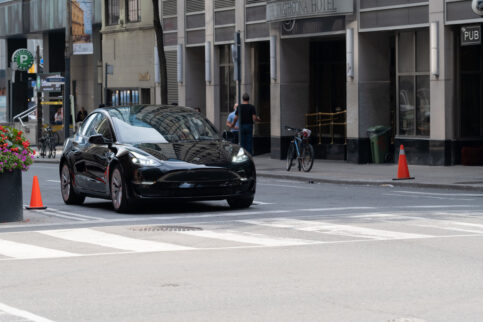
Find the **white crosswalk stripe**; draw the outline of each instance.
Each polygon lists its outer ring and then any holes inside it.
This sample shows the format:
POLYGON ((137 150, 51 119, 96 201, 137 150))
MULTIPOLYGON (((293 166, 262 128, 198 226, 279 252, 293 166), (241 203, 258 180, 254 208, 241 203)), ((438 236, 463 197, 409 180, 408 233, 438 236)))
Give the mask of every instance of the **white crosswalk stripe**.
POLYGON ((317 221, 313 221, 292 219, 266 219, 262 220, 244 220, 241 222, 257 225, 279 228, 286 228, 309 232, 315 232, 334 235, 361 238, 366 238, 379 240, 396 239, 407 239, 424 238, 433 237, 430 235, 418 234, 384 230, 348 225, 341 225, 317 221))
POLYGON ((138 230, 128 229, 125 226, 31 231, 27 232, 0 234, 0 260, 55 258, 92 256, 133 253, 210 250, 261 247, 277 247, 374 241, 461 237, 479 235, 483 236, 483 225, 477 221, 479 217, 472 216, 472 212, 454 212, 448 213, 440 211, 412 212, 375 212, 369 208, 364 212, 357 214, 338 215, 351 220, 350 224, 339 224, 340 220, 332 217, 324 219, 316 215, 305 216, 300 219, 273 216, 283 214, 287 211, 271 211, 264 214, 269 217, 257 219, 240 219, 235 222, 247 224, 236 228, 224 229, 216 225, 203 227, 203 230, 171 231, 160 234, 153 234, 154 230, 147 230, 150 234, 142 233, 138 230))
POLYGON ((266 235, 244 232, 224 231, 220 232, 210 231, 186 231, 181 233, 183 234, 200 237, 224 240, 253 244, 269 247, 282 246, 303 245, 316 243, 316 241, 276 237, 270 237, 266 235))
POLYGON ((66 257, 78 256, 78 254, 47 248, 21 243, 5 240, 0 239, 0 255, 21 259, 53 258, 66 257))
POLYGON ((115 234, 108 233, 86 228, 82 228, 80 229, 57 230, 41 231, 38 232, 42 234, 57 238, 71 241, 91 244, 106 247, 128 251, 141 252, 168 251, 175 251, 192 249, 193 248, 173 244, 157 242, 127 237, 115 234))

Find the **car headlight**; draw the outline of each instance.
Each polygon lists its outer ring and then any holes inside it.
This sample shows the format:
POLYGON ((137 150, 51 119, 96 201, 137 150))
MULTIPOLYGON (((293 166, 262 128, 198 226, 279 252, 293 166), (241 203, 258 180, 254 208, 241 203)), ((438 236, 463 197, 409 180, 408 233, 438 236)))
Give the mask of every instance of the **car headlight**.
POLYGON ((249 157, 248 156, 243 148, 240 148, 237 154, 237 155, 232 157, 232 162, 235 163, 240 163, 248 161, 249 157))
POLYGON ((151 157, 147 156, 141 154, 136 152, 130 151, 130 152, 132 156, 131 160, 134 164, 142 166, 159 166, 161 163, 157 160, 151 157))

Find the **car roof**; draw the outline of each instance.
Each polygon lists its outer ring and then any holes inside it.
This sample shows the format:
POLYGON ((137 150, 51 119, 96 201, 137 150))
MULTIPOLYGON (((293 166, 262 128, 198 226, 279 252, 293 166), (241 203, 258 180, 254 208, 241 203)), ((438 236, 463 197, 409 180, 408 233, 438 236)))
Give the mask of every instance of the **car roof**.
POLYGON ((115 110, 121 108, 130 108, 132 112, 133 111, 139 112, 143 109, 148 107, 153 108, 153 107, 160 111, 166 110, 167 111, 178 111, 191 112, 195 111, 194 108, 182 106, 174 105, 149 104, 136 104, 134 105, 129 105, 111 106, 99 108, 96 110, 105 110, 103 111, 115 110))

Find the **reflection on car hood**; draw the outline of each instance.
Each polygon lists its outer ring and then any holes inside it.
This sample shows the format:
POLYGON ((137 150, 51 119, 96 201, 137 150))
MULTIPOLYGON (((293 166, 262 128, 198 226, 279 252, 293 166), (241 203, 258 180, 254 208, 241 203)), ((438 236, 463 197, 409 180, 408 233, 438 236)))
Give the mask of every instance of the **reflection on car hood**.
POLYGON ((133 144, 134 147, 146 152, 160 160, 167 161, 182 161, 194 164, 220 166, 231 163, 232 157, 240 148, 226 141, 216 140, 210 141, 191 141, 171 143, 145 143, 133 144))

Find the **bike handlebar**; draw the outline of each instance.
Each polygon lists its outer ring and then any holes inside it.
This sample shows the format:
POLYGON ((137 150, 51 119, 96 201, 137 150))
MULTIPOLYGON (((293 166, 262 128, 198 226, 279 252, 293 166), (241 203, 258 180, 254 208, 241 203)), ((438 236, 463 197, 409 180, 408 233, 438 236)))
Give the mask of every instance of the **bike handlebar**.
POLYGON ((301 132, 302 130, 303 129, 294 128, 289 126, 285 126, 285 129, 289 131, 294 131, 301 132))

